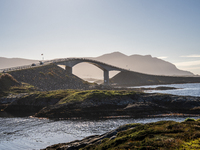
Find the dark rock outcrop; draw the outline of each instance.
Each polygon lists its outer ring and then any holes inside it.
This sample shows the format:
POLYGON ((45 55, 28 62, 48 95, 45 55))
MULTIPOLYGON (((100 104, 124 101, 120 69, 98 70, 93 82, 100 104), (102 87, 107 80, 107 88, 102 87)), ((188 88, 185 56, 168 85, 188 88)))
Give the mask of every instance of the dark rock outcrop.
POLYGON ((94 99, 87 99, 82 102, 76 102, 59 105, 54 105, 45 107, 41 110, 35 115, 36 117, 59 118, 71 118, 75 117, 86 118, 98 118, 116 116, 142 117, 145 117, 151 115, 164 114, 169 113, 200 114, 200 97, 193 97, 177 96, 165 94, 133 94, 135 95, 123 96, 118 96, 108 99, 102 99, 97 101, 94 99))
POLYGON ((68 90, 59 90, 61 91, 37 92, 17 97, 13 97, 1 100, 1 103, 7 106, 4 110, 10 113, 20 112, 29 113, 34 113, 36 117, 43 117, 55 119, 56 118, 85 118, 90 119, 122 116, 125 117, 145 117, 153 115, 174 113, 191 114, 200 114, 200 97, 184 96, 179 96, 167 94, 145 93, 136 92, 130 91, 126 91, 92 90, 84 91, 74 90, 76 91, 68 90), (3 102, 6 101, 7 103, 3 102))
POLYGON ((154 85, 171 84, 190 83, 200 83, 200 77, 190 77, 166 76, 162 76, 152 75, 144 74, 136 72, 123 71, 121 72, 110 79, 110 82, 115 85, 124 86, 135 86, 150 85, 154 85))
POLYGON ((60 99, 58 98, 38 98, 36 97, 40 95, 34 94, 20 94, 19 96, 17 95, 13 97, 9 100, 9 96, 5 98, 3 98, 2 97, 1 102, 4 102, 5 105, 7 102, 7 106, 3 109, 7 112, 14 113, 24 113, 24 114, 28 113, 33 113, 33 114, 39 111, 43 108, 47 106, 56 104, 60 99))

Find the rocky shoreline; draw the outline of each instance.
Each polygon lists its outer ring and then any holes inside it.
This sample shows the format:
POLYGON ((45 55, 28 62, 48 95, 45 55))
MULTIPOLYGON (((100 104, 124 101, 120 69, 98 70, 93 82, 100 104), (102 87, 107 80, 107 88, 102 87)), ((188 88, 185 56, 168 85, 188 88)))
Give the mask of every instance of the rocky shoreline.
MULTIPOLYGON (((2 111, 17 115, 18 113, 26 115, 32 114, 34 117, 38 117, 54 119, 71 119, 75 118, 82 119, 93 119, 117 117, 132 117, 136 118, 160 116, 168 114, 177 115, 197 116, 200 115, 200 97, 186 96, 179 96, 167 94, 147 93, 139 92, 146 89, 125 90, 122 88, 117 90, 66 90, 44 91, 37 91, 26 93, 10 94, 0 99, 0 106, 2 111)), ((138 124, 128 124, 120 127, 116 129, 101 135, 95 135, 87 137, 81 140, 78 140, 67 143, 61 143, 50 146, 44 149, 45 150, 59 149, 66 150, 91 149, 105 143, 110 146, 108 142, 113 142, 117 145, 125 141, 118 140, 120 134, 124 132, 128 132, 137 128, 138 124)), ((156 131, 149 134, 149 131, 146 132, 150 135, 142 135, 142 138, 153 137, 157 135, 153 135, 156 131)), ((171 130, 171 124, 169 124, 169 133, 173 132, 177 133, 176 129, 171 130)), ((168 89, 165 87, 160 87, 156 89, 168 89)), ((196 129, 200 124, 200 123, 193 127, 196 129)), ((133 135, 127 135, 128 139, 133 135)), ((109 146, 104 145, 105 149, 109 146)), ((149 126, 144 128, 148 130, 149 126)), ((165 138, 167 136, 160 134, 165 138)), ((172 140, 170 136, 168 140, 172 140)), ((195 131, 193 136, 196 136, 195 131)), ((166 131, 164 129, 161 133, 166 131)), ((146 143, 148 150, 148 143, 146 143)), ((166 134, 168 136, 168 130, 166 134)), ((153 127, 157 125, 156 123, 153 127)), ((132 145, 127 145, 131 147, 132 145)), ((181 129, 180 133, 182 133, 181 129)), ((176 144, 175 138, 174 140, 176 144)), ((137 145, 133 147, 137 147, 137 145)))
POLYGON ((146 117, 150 115, 164 114, 169 113, 179 113, 194 114, 198 114, 200 109, 200 98, 194 97, 183 97, 170 95, 150 94, 136 94, 131 96, 115 97, 111 100, 107 99, 104 99, 98 102, 93 99, 89 99, 79 103, 74 103, 59 105, 54 105, 47 107, 45 107, 35 114, 36 117, 58 118, 71 118, 75 117, 86 118, 98 118, 112 116, 119 116, 142 117, 146 117))
POLYGON ((89 136, 81 140, 77 140, 67 143, 61 143, 49 146, 46 148, 42 150, 51 150, 55 149, 54 150, 58 149, 67 150, 77 150, 84 147, 88 145, 95 144, 100 144, 103 140, 107 138, 111 140, 115 139, 118 133, 122 131, 136 127, 139 124, 129 124, 121 126, 116 129, 110 131, 104 134, 100 135, 95 135, 89 136))
POLYGON ((196 119, 188 118, 184 122, 166 121, 161 121, 153 123, 142 124, 136 123, 138 124, 129 124, 121 126, 118 128, 109 132, 105 133, 101 135, 95 135, 87 137, 81 140, 77 140, 67 143, 62 143, 51 145, 42 150, 77 150, 81 149, 82 150, 117 149, 145 149, 151 150, 158 149, 162 149, 166 150, 171 149, 200 149, 199 136, 200 123, 200 119, 194 120, 196 119))
POLYGON ((26 94, 10 95, 6 97, 1 98, 0 101, 1 109, 6 112, 14 114, 23 112, 25 114, 34 114, 34 117, 42 117, 54 119, 62 118, 65 119, 76 118, 80 118, 93 119, 119 116, 134 117, 145 117, 162 114, 170 114, 174 113, 179 114, 200 114, 200 97, 184 96, 179 96, 167 94, 147 93, 137 92, 133 91, 129 91, 103 90, 90 90, 84 91, 78 90, 76 91, 64 90, 59 93, 58 91, 46 92, 38 92, 30 94, 26 94))

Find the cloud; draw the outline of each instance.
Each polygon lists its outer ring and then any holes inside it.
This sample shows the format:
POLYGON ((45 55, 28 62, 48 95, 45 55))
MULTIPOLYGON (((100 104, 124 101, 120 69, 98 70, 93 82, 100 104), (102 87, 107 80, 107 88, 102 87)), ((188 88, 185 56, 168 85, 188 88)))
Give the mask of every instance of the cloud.
POLYGON ((195 55, 191 55, 181 56, 179 57, 183 57, 196 58, 200 58, 200 55, 193 54, 195 55))
POLYGON ((196 61, 190 61, 184 62, 174 63, 175 65, 179 67, 183 66, 187 67, 185 66, 195 66, 200 65, 200 60, 196 61))
POLYGON ((156 57, 160 59, 165 59, 169 57, 165 56, 159 56, 161 57, 156 57))

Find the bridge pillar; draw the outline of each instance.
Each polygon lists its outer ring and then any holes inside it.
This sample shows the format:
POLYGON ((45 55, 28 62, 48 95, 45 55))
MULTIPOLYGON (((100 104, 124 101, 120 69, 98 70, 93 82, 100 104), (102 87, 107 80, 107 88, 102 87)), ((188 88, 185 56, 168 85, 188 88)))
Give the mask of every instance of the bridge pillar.
POLYGON ((66 72, 72 74, 72 67, 66 66, 65 67, 66 72))
POLYGON ((109 85, 109 71, 108 70, 104 70, 104 85, 109 85))

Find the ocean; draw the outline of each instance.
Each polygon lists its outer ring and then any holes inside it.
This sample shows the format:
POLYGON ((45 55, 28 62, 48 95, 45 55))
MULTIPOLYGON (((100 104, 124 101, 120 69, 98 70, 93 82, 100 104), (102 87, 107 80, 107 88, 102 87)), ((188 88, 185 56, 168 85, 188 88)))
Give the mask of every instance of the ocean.
MULTIPOLYGON (((91 120, 61 120, 57 121, 48 119, 43 119, 28 117, 11 117, 13 116, 4 112, 0 112, 0 149, 3 150, 35 150, 41 149, 54 144, 68 142, 75 140, 78 140, 91 135, 102 134, 109 131, 114 129, 124 124, 131 123, 147 123, 159 121, 164 120, 184 121, 187 117, 167 117, 145 118, 136 119, 132 118, 113 119, 91 120)), ((180 89, 172 90, 157 91, 153 90, 144 92, 153 93, 157 92, 160 93, 166 93, 178 95, 196 96, 200 96, 200 83, 196 83, 194 84, 181 84, 163 85, 161 86, 175 87, 180 89)), ((157 87, 162 85, 156 85, 154 86, 141 86, 144 87, 157 87)), ((196 119, 200 117, 198 117, 192 117, 196 119)))

